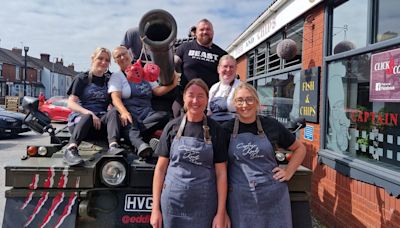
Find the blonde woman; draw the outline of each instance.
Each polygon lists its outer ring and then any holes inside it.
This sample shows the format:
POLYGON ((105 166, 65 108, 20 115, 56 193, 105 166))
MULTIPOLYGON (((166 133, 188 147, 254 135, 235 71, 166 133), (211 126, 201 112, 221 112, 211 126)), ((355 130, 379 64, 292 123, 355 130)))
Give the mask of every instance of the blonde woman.
POLYGON ((111 54, 109 50, 105 48, 100 47, 95 49, 91 57, 91 66, 89 71, 79 74, 74 78, 70 87, 67 92, 69 96, 68 101, 68 107, 73 111, 68 118, 68 126, 71 133, 69 144, 66 149, 64 155, 64 161, 69 165, 81 165, 83 161, 79 154, 78 147, 81 142, 89 136, 97 138, 101 135, 106 135, 109 143, 110 151, 118 147, 118 143, 120 131, 120 121, 117 110, 113 109, 108 111, 108 108, 111 101, 110 97, 107 91, 107 85, 109 77, 107 72, 110 64, 111 54))
POLYGON ((281 124, 275 119, 268 117, 264 117, 257 115, 260 102, 256 91, 253 86, 247 83, 241 83, 235 90, 233 100, 236 108, 237 116, 235 119, 224 123, 222 126, 230 131, 231 135, 228 152, 228 182, 229 188, 227 209, 231 220, 232 227, 238 228, 245 227, 259 228, 270 227, 292 227, 290 200, 287 183, 291 178, 305 157, 306 150, 303 144, 298 140, 281 124), (279 167, 275 159, 274 145, 293 151, 293 155, 290 161, 286 167, 279 167))

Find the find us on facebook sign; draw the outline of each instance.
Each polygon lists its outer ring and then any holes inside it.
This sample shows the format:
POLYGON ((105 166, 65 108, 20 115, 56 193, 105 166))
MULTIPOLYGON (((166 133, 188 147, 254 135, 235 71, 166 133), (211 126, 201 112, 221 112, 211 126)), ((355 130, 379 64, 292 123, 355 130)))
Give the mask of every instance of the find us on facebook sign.
POLYGON ((400 102, 400 48, 387 51, 378 53, 371 55, 370 83, 370 87, 369 100, 372 101, 400 102))

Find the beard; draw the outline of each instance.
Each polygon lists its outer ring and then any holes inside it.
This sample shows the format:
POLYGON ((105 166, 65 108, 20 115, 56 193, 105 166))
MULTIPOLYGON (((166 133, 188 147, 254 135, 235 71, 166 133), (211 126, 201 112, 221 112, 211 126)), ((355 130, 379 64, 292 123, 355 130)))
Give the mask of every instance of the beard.
POLYGON ((197 40, 201 45, 206 46, 210 45, 212 42, 212 37, 210 36, 198 36, 200 37, 196 37, 197 40))

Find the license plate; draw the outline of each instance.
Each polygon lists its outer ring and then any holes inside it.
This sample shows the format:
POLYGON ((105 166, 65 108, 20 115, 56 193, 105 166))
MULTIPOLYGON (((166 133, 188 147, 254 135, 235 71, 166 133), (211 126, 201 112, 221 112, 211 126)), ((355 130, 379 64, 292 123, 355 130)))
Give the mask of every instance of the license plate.
POLYGON ((152 195, 148 194, 126 194, 125 197, 125 204, 124 209, 125 211, 134 212, 150 212, 152 208, 152 195))

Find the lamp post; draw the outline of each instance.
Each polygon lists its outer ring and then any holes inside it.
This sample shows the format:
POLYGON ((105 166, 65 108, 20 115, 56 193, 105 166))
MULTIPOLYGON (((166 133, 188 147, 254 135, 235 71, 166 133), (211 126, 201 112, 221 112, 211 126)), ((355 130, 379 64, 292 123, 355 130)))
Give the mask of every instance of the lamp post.
POLYGON ((26 88, 27 72, 27 52, 29 51, 29 47, 28 46, 24 46, 25 57, 24 60, 24 79, 23 83, 24 87, 23 85, 24 92, 24 96, 26 96, 26 88))

